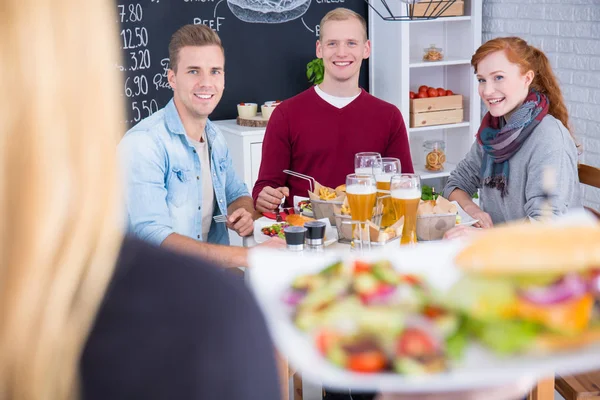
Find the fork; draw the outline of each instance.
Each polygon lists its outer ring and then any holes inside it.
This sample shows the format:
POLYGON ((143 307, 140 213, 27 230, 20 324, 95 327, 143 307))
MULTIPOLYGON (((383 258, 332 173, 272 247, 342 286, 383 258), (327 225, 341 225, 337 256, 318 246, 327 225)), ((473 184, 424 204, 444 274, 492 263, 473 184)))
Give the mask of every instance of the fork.
POLYGON ((213 219, 216 223, 226 223, 227 221, 228 216, 226 215, 216 215, 218 216, 214 216, 213 219))
POLYGON ((283 205, 285 201, 285 197, 286 196, 282 197, 281 201, 277 208, 276 213, 276 221, 279 222, 283 222, 283 220, 281 216, 282 209, 282 205, 283 205))

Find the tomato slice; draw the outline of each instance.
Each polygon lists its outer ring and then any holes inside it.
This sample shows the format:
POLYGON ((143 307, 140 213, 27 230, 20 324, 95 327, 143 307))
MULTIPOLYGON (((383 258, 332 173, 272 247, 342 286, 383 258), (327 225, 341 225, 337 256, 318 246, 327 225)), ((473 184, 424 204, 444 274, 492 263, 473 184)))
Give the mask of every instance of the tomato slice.
POLYGON ((354 266, 354 273, 356 274, 365 272, 369 272, 371 271, 371 267, 369 263, 362 261, 355 261, 354 266))
POLYGON ((433 341, 424 331, 414 328, 407 328, 402 334, 398 341, 396 352, 398 356, 403 356, 416 357, 433 353, 435 350, 435 346, 433 341))
POLYGON ((316 345, 319 351, 322 355, 326 355, 328 351, 334 343, 340 340, 341 336, 340 334, 334 331, 323 329, 317 334, 315 339, 316 345))
POLYGON ((421 284, 421 280, 417 277, 415 275, 405 274, 400 274, 400 276, 401 280, 411 285, 417 285, 421 284))
POLYGON ((361 372, 368 373, 377 372, 382 370, 386 367, 387 363, 386 357, 381 351, 375 350, 370 350, 362 352, 351 354, 348 360, 348 369, 357 372, 361 372))

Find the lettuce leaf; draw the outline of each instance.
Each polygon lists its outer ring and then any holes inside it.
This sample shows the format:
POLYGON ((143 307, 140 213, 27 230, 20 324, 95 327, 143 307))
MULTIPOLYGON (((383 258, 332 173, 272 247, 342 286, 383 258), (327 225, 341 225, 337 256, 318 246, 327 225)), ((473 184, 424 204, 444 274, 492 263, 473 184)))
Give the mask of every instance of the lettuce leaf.
POLYGON ((463 278, 454 285, 446 295, 443 303, 448 307, 464 313, 478 320, 499 320, 505 318, 516 300, 516 286, 508 280, 504 279, 490 279, 471 275, 463 278))
POLYGON ((461 359, 467 346, 469 337, 471 333, 470 332, 469 326, 465 317, 461 317, 461 321, 457 330, 451 335, 446 339, 446 354, 451 358, 457 360, 461 359))
POLYGON ((543 328, 538 324, 532 322, 517 320, 491 321, 483 322, 470 319, 468 325, 468 329, 487 347, 499 354, 504 355, 517 353, 527 349, 543 328))

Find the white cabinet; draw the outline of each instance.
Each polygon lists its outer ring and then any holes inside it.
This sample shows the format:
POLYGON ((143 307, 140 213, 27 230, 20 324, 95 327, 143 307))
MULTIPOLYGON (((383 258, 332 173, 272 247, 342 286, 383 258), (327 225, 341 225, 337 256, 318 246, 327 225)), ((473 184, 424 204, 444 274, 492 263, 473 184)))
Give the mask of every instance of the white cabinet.
MULTIPOLYGON (((228 146, 234 169, 238 175, 244 181, 250 193, 258 176, 261 161, 262 149, 262 144, 266 128, 253 128, 238 126, 235 120, 223 120, 221 121, 214 121, 227 141, 228 146)), ((232 245, 242 245, 242 239, 234 232, 229 230, 230 241, 232 245)))
POLYGON ((256 181, 257 180, 261 162, 262 154, 262 136, 261 138, 261 142, 254 142, 250 144, 251 164, 250 174, 251 182, 249 187, 251 191, 251 189, 256 181))
MULTIPOLYGON (((370 73, 369 82, 371 94, 395 105, 399 108, 408 127, 410 118, 409 91, 418 92, 419 86, 443 87, 463 96, 463 104, 464 114, 462 123, 414 128, 408 128, 411 151, 415 172, 424 179, 441 178, 449 175, 459 161, 463 159, 472 144, 480 122, 481 105, 477 90, 477 83, 470 62, 471 57, 481 43, 481 31, 482 5, 480 0, 465 0, 465 15, 458 17, 442 17, 433 20, 411 21, 385 21, 369 7, 369 35, 372 45, 369 68, 370 73), (423 141, 440 138, 446 142, 447 162, 443 171, 429 172, 424 167, 423 141), (431 43, 443 49, 444 60, 436 62, 422 61, 424 49, 430 47, 431 43)), ((400 15, 404 2, 389 3, 395 15, 400 15)), ((379 0, 372 0, 375 6, 381 6, 379 0)))
POLYGON ((251 191, 257 179, 262 155, 262 144, 265 134, 266 128, 258 128, 244 127, 237 124, 235 120, 224 120, 220 121, 214 121, 227 141, 228 146, 234 169, 238 175, 246 184, 249 191, 251 191))

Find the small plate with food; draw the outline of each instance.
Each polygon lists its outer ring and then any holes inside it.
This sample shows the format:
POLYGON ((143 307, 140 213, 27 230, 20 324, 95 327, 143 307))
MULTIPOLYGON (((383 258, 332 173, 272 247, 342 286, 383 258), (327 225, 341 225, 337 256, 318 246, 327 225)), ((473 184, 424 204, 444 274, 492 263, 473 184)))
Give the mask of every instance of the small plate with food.
POLYGON ((298 196, 294 196, 294 209, 296 213, 304 215, 310 217, 314 217, 314 214, 312 209, 312 205, 309 198, 307 197, 298 196))
MULTIPOLYGON (((264 242, 273 237, 279 237, 285 240, 284 228, 287 226, 303 226, 305 222, 314 221, 314 218, 312 218, 298 214, 289 214, 284 222, 276 222, 272 219, 265 217, 260 218, 254 221, 254 240, 259 244, 264 242)), ((337 241, 337 233, 332 227, 328 219, 322 219, 326 224, 324 245, 327 246, 337 241)))

